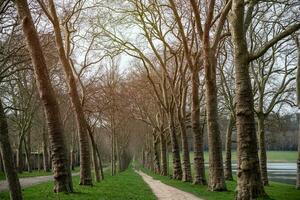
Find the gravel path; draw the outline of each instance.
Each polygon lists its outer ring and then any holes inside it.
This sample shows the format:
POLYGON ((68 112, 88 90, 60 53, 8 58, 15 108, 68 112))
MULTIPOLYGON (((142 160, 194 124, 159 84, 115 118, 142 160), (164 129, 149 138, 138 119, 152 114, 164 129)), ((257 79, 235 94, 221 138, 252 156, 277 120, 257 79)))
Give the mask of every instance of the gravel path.
MULTIPOLYGON (((50 176, 40 176, 34 177, 22 178, 18 179, 20 180, 21 187, 24 188, 32 186, 49 181, 53 180, 53 175, 48 175, 50 176)), ((0 192, 2 192, 8 190, 8 184, 6 180, 2 180, 4 181, 0 181, 0 192)), ((73 173, 72 176, 76 176, 80 174, 78 173, 73 173)))
POLYGON ((189 193, 185 192, 173 187, 167 185, 158 180, 155 180, 150 176, 140 171, 136 171, 136 173, 138 173, 149 186, 152 190, 155 195, 158 199, 159 200, 203 200, 189 193))

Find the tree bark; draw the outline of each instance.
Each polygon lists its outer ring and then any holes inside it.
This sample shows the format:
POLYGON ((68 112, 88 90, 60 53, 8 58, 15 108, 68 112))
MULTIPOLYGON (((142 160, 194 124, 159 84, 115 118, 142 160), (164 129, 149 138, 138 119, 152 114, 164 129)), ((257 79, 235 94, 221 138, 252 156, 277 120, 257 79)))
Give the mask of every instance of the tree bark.
POLYGON ((94 169, 95 174, 96 182, 100 182, 99 166, 98 164, 99 164, 98 162, 96 149, 94 148, 96 147, 92 146, 93 159, 94 169))
POLYGON ((96 143, 95 143, 91 128, 90 127, 88 124, 86 125, 88 128, 88 133, 91 141, 92 147, 93 158, 94 170, 95 174, 96 182, 100 182, 101 178, 103 178, 102 176, 102 172, 101 171, 101 176, 100 178, 99 169, 99 164, 101 169, 102 168, 102 164, 100 159, 100 155, 98 151, 96 143), (99 161, 98 163, 97 153, 99 156, 99 161))
POLYGON ((97 145, 93 136, 91 128, 89 125, 90 124, 87 124, 88 132, 94 151, 95 150, 97 158, 98 156, 98 161, 99 161, 97 165, 98 165, 98 170, 100 169, 101 180, 104 180, 103 166, 102 165, 101 156, 99 151, 97 147, 97 145))
POLYGON ((46 133, 45 127, 43 127, 43 134, 42 132, 43 136, 42 134, 43 142, 43 167, 45 172, 49 172, 50 171, 49 160, 48 147, 46 133))
POLYGON ((22 22, 22 26, 26 41, 29 52, 32 60, 36 81, 37 86, 39 94, 45 108, 46 118, 48 125, 51 148, 52 165, 54 174, 54 192, 73 192, 72 180, 69 163, 68 153, 63 133, 62 123, 58 105, 53 88, 52 87, 47 68, 46 63, 41 46, 37 32, 34 26, 28 5, 27 0, 16 0, 15 3, 17 7, 19 16, 22 22))
POLYGON ((268 181, 267 164, 267 158, 266 149, 265 134, 265 130, 264 125, 265 119, 262 113, 258 115, 258 128, 259 146, 259 157, 260 165, 261 177, 263 185, 265 186, 269 185, 268 181))
POLYGON ((209 190, 214 191, 222 191, 226 190, 223 167, 222 152, 222 146, 219 128, 218 120, 217 99, 216 76, 216 58, 206 49, 205 54, 205 71, 206 101, 207 123, 208 140, 209 152, 209 190))
POLYGON ((296 189, 300 190, 300 113, 297 113, 298 125, 298 152, 297 167, 297 176, 296 185, 296 189))
POLYGON ((244 0, 233 0, 230 18, 230 29, 232 37, 235 72, 236 88, 235 87, 236 99, 236 117, 237 139, 237 193, 236 200, 246 200, 255 199, 264 195, 265 194, 261 178, 257 147, 257 141, 253 106, 254 106, 250 75, 249 74, 249 64, 246 37, 244 31, 244 0))
MULTIPOLYGON (((28 172, 32 172, 31 154, 32 149, 31 148, 31 128, 30 126, 27 130, 27 132, 26 136, 27 136, 25 148, 27 149, 27 154, 28 172)), ((30 123, 31 125, 31 122, 30 123)))
POLYGON ((115 170, 116 168, 118 173, 119 172, 121 171, 120 162, 120 157, 121 153, 120 155, 120 150, 119 146, 118 137, 116 137, 115 142, 116 148, 115 146, 116 150, 116 159, 115 166, 116 164, 115 170))
POLYGON ((158 142, 159 144, 159 140, 156 138, 155 133, 155 132, 152 133, 153 139, 153 149, 154 153, 153 151, 154 155, 154 167, 155 173, 160 174, 160 166, 159 153, 157 147, 158 142))
POLYGON ((225 157, 225 162, 224 175, 226 180, 233 180, 232 171, 231 153, 232 139, 232 135, 233 127, 234 123, 233 116, 231 115, 228 123, 226 136, 225 151, 226 159, 225 157))
POLYGON ((73 149, 71 149, 70 154, 70 162, 71 170, 75 170, 76 160, 75 158, 76 156, 73 149))
POLYGON ((113 129, 112 135, 111 146, 112 144, 111 149, 111 175, 114 176, 115 174, 115 163, 114 165, 115 161, 115 134, 113 129))
POLYGON ((0 156, 0 171, 4 173, 4 168, 2 158, 1 154, 0 156))
POLYGON ((17 165, 18 173, 22 173, 23 171, 24 166, 23 155, 23 139, 21 140, 20 138, 17 152, 17 165))
POLYGON ((182 181, 187 182, 191 182, 192 180, 191 169, 189 152, 188 143, 186 132, 185 121, 179 113, 178 119, 179 121, 179 126, 181 134, 181 138, 183 155, 182 169, 183 172, 182 181))
POLYGON ((296 89, 297 103, 298 111, 297 115, 298 121, 298 152, 297 169, 297 175, 296 188, 300 190, 300 46, 299 37, 297 36, 295 41, 297 46, 298 56, 297 70, 296 81, 296 89))
POLYGON ((99 164, 99 166, 101 174, 101 180, 104 180, 104 175, 102 162, 100 154, 98 150, 97 151, 98 158, 99 164))
POLYGON ((172 153, 173 161, 173 176, 172 174, 173 179, 182 180, 182 172, 180 155, 180 151, 177 138, 175 125, 173 113, 169 113, 169 127, 171 142, 172 153))
POLYGON ((203 133, 201 128, 200 119, 200 111, 199 90, 199 78, 198 71, 193 71, 192 76, 192 112, 191 114, 192 128, 194 139, 194 167, 195 171, 194 184, 205 185, 207 184, 205 176, 204 154, 203 149, 203 133))
MULTIPOLYGON (((25 153, 27 164, 27 170, 28 172, 32 172, 31 159, 31 154, 30 156, 31 152, 30 147, 28 145, 28 140, 26 141, 24 141, 25 153)), ((28 132, 27 134, 29 134, 28 132)), ((29 141, 30 143, 30 140, 29 141)))
POLYGON ((160 155, 161 161, 161 171, 160 169, 161 175, 166 176, 167 174, 167 156, 166 147, 167 149, 166 144, 167 146, 165 136, 163 132, 161 130, 160 135, 160 149, 161 157, 160 155))
POLYGON ((88 135, 86 124, 86 121, 78 92, 76 83, 75 79, 70 62, 67 57, 64 47, 63 39, 62 38, 59 20, 57 16, 56 9, 53 0, 49 1, 50 8, 50 12, 52 16, 53 22, 53 26, 55 35, 55 39, 56 45, 60 60, 62 64, 65 75, 65 78, 68 84, 69 94, 75 114, 79 137, 80 162, 80 185, 92 185, 91 170, 90 153, 88 135))
POLYGON ((9 141, 8 130, 8 126, 7 121, 2 103, 1 98, 0 101, 0 141, 1 155, 4 167, 5 175, 6 175, 6 179, 8 182, 9 189, 10 193, 10 199, 13 200, 22 200, 22 193, 21 188, 18 177, 16 168, 15 167, 13 160, 13 154, 11 146, 9 141))

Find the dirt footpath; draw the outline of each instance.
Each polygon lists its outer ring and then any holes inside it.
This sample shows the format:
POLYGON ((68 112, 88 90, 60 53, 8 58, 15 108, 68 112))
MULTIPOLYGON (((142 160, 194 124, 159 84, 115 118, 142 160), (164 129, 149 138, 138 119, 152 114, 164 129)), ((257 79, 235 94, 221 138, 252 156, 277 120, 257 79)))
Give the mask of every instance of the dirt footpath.
POLYGON ((152 190, 155 195, 158 199, 159 200, 203 200, 189 193, 182 191, 178 189, 165 184, 158 180, 155 180, 150 176, 140 171, 136 171, 136 173, 138 173, 149 186, 152 190))

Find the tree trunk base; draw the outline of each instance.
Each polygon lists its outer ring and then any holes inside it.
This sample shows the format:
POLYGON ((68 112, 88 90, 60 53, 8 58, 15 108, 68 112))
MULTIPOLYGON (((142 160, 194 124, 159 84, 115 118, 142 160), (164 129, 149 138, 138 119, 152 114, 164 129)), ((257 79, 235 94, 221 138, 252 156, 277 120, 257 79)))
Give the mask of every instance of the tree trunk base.
POLYGON ((207 185, 207 183, 205 179, 195 179, 193 183, 195 185, 207 185))
POLYGON ((208 190, 211 191, 227 191, 225 184, 220 183, 216 183, 218 184, 209 185, 208 190))
POLYGON ((92 180, 93 179, 86 179, 83 181, 81 180, 79 184, 80 185, 92 186, 93 185, 92 180))

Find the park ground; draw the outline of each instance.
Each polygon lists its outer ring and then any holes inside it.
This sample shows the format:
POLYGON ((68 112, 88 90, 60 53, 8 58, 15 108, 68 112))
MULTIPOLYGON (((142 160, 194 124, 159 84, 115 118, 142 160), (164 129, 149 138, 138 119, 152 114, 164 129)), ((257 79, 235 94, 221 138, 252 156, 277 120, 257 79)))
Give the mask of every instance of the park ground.
MULTIPOLYGON (((94 187, 84 186, 79 186, 79 177, 75 176, 73 179, 75 193, 71 194, 55 194, 52 192, 53 184, 51 181, 23 189, 24 200, 54 199, 66 200, 64 199, 73 200, 89 199, 110 200, 110 199, 117 200, 132 199, 141 200, 156 199, 156 198, 149 187, 137 173, 131 167, 125 171, 120 173, 115 176, 111 176, 108 169, 105 172, 105 180, 99 183, 95 183, 94 187)), ((234 199, 236 184, 236 180, 232 181, 226 181, 228 191, 224 192, 209 192, 206 186, 200 186, 171 179, 169 176, 162 176, 155 174, 147 169, 141 168, 135 165, 135 167, 141 170, 145 173, 153 177, 154 179, 159 180, 163 183, 174 187, 186 192, 193 194, 196 196, 205 200, 225 200, 234 199)), ((295 189, 294 185, 285 184, 281 183, 271 182, 269 186, 264 188, 269 196, 263 199, 274 200, 300 200, 300 190, 295 189)), ((269 152, 269 162, 295 162, 297 156, 296 152, 269 152)), ((19 176, 22 177, 28 177, 45 175, 49 175, 48 173, 40 172, 34 172, 32 173, 24 173, 19 176)), ((0 199, 7 200, 9 199, 9 192, 2 192, 0 195, 0 199)))

